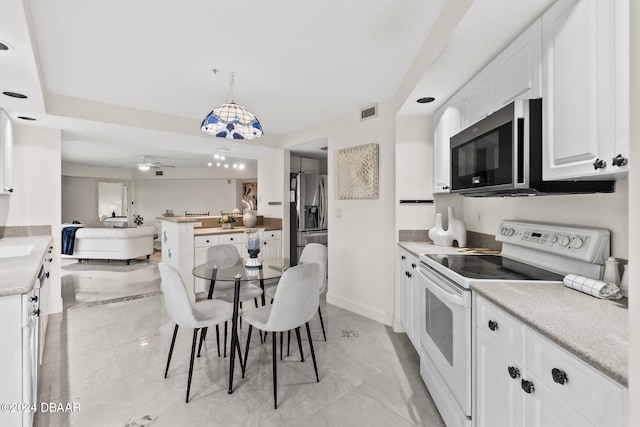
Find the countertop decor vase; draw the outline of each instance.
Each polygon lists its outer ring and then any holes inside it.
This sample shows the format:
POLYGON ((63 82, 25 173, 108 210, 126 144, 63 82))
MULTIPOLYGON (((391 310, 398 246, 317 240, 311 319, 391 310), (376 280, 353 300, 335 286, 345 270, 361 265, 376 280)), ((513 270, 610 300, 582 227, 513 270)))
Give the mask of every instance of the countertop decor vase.
POLYGON ((453 240, 449 234, 448 230, 444 230, 442 224, 442 214, 436 213, 435 226, 429 230, 428 235, 435 245, 442 246, 452 246, 452 242, 453 240))
POLYGON ((223 229, 232 229, 233 227, 233 223, 223 223, 221 224, 222 228, 223 229))
POLYGON ((246 210, 245 210, 242 218, 243 224, 245 227, 250 228, 254 227, 257 221, 257 218, 254 212, 254 211, 248 209, 246 210))

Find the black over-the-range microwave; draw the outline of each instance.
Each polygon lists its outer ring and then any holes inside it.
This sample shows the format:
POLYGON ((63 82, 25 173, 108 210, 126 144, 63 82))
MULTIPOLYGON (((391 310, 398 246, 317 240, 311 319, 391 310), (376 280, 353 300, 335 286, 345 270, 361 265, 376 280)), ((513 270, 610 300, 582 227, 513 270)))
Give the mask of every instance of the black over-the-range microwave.
POLYGON ((615 188, 615 181, 542 181, 542 133, 542 99, 516 100, 450 138, 451 178, 451 191, 468 196, 507 196, 553 194, 569 194, 613 192, 615 188))

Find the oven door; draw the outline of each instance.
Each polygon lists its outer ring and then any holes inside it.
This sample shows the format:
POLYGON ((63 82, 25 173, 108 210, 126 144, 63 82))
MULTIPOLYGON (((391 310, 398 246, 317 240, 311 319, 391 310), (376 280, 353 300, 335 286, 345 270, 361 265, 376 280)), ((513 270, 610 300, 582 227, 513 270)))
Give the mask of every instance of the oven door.
POLYGON ((471 417, 471 291, 459 286, 422 262, 417 270, 419 276, 421 309, 420 314, 420 342, 422 350, 436 368, 438 374, 449 389, 449 393, 439 390, 440 394, 452 395, 461 409, 467 417, 471 417))

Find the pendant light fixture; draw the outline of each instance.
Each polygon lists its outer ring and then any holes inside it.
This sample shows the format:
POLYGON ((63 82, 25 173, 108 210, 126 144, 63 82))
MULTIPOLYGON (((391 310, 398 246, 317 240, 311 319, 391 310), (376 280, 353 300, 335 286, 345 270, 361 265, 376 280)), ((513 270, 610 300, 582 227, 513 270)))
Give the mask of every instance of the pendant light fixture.
POLYGON ((253 113, 245 108, 235 103, 234 96, 234 73, 232 72, 230 77, 231 95, 231 103, 225 103, 213 109, 206 117, 201 124, 201 129, 206 133, 218 137, 230 139, 252 139, 260 137, 263 135, 261 124, 253 113))

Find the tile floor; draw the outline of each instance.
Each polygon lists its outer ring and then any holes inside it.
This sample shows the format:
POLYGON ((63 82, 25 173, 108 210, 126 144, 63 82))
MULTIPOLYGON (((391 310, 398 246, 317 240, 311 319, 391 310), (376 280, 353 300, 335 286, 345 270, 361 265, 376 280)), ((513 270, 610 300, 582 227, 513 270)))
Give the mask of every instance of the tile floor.
MULTIPOLYGON (((322 302, 328 341, 323 341, 318 319, 311 320, 312 333, 319 366, 320 382, 316 384, 311 357, 301 364, 296 344, 291 347, 291 355, 278 362, 278 385, 279 409, 273 410, 270 341, 261 346, 254 333, 245 378, 236 374, 234 394, 227 395, 228 358, 218 358, 214 334, 210 334, 200 358, 196 360, 189 404, 184 403, 192 332, 184 330, 179 331, 168 379, 163 379, 163 373, 174 324, 167 317, 162 300, 157 262, 147 260, 125 263, 92 261, 88 264, 63 259, 62 286, 65 312, 50 316, 40 380, 40 402, 80 403, 80 412, 37 413, 37 426, 229 426, 445 426, 419 375, 419 358, 406 336, 394 333, 389 327, 322 302)), ((246 329, 240 339, 244 349, 246 329)), ((305 340, 303 347, 308 354, 308 344, 305 340)))

